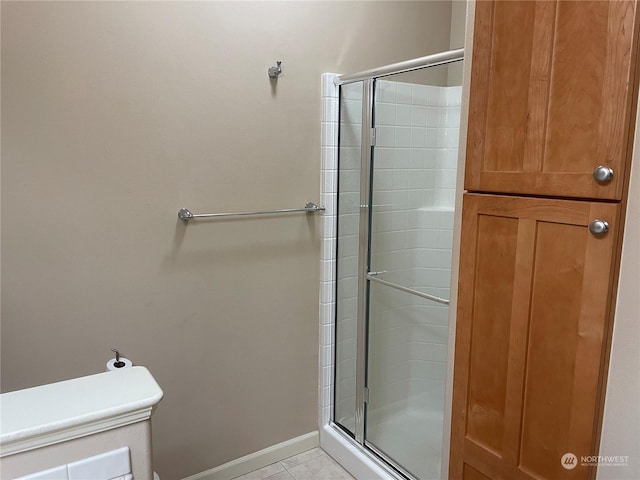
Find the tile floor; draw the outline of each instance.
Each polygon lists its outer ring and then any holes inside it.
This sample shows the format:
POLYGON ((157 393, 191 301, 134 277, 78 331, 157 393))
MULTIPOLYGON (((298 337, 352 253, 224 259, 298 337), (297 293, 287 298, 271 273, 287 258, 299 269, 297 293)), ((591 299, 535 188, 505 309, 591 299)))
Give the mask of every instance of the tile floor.
POLYGON ((327 454, 321 448, 315 448, 299 454, 238 477, 234 480, 354 480, 354 478, 327 454))

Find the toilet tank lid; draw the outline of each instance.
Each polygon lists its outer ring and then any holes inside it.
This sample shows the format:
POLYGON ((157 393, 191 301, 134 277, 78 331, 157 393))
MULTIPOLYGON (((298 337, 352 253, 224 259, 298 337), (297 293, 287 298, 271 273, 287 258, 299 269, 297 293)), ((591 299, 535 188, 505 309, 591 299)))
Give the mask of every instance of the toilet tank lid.
POLYGON ((143 366, 132 367, 6 393, 0 395, 0 457, 6 456, 131 424, 149 419, 154 408, 163 397, 163 392, 149 371, 143 366))

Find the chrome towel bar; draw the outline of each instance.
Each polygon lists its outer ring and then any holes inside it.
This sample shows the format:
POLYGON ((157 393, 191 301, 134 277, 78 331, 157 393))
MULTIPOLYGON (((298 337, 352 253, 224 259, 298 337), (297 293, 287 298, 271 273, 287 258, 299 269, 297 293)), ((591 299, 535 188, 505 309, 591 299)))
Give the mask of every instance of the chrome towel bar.
POLYGON ((245 216, 272 214, 277 214, 301 212, 312 213, 325 210, 325 208, 309 201, 303 208, 262 211, 243 212, 225 213, 201 214, 193 214, 190 210, 183 208, 178 211, 178 218, 186 222, 192 219, 203 218, 222 217, 245 216))

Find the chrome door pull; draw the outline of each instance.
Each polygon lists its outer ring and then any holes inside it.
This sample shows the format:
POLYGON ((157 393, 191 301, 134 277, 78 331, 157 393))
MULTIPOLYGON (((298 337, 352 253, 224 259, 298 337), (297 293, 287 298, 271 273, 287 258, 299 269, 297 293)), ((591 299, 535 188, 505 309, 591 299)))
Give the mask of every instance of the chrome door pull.
POLYGON ((609 182, 613 177, 614 173, 613 169, 606 166, 600 166, 596 167, 593 171, 593 176, 597 183, 603 184, 609 182))
POLYGON ((589 231, 594 235, 600 236, 606 234, 609 228, 608 222, 598 219, 594 219, 596 220, 591 221, 589 225, 589 231))

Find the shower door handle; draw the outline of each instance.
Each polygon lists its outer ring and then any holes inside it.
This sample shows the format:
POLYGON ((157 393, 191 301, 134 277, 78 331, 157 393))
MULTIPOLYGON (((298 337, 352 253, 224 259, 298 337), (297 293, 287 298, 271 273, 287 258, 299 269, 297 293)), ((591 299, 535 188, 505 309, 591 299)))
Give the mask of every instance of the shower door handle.
POLYGON ((375 276, 382 274, 387 273, 387 270, 381 270, 383 271, 369 272, 368 271, 368 275, 375 276))

